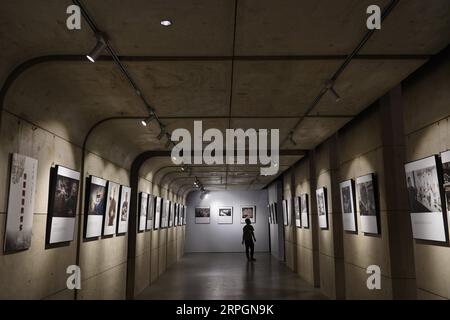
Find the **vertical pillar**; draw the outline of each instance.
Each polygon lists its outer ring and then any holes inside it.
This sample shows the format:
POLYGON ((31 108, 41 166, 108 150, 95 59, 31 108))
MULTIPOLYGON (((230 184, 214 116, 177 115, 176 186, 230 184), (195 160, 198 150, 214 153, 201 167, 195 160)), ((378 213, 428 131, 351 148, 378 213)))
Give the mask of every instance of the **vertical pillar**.
POLYGON ((310 222, 310 226, 312 233, 313 260, 313 275, 314 287, 318 288, 320 285, 319 245, 319 227, 317 209, 316 193, 317 185, 316 173, 315 156, 315 150, 311 150, 308 154, 309 162, 309 170, 310 192, 310 222))
POLYGON ((296 201, 296 187, 295 172, 295 165, 290 169, 289 173, 291 178, 290 181, 291 207, 291 226, 290 224, 291 230, 291 236, 292 236, 291 240, 292 249, 291 247, 293 263, 292 264, 292 268, 294 272, 297 272, 297 251, 298 253, 297 246, 297 231, 295 215, 295 208, 294 201, 296 201))
POLYGON ((380 117, 382 132, 384 174, 385 180, 379 182, 383 184, 385 194, 388 226, 387 230, 382 230, 382 232, 387 232, 389 241, 390 275, 392 283, 392 299, 412 299, 416 297, 415 267, 413 241, 411 223, 408 204, 404 166, 406 154, 403 120, 403 113, 401 85, 398 85, 379 100, 380 117))
POLYGON ((331 224, 332 227, 333 243, 335 280, 335 295, 336 299, 345 299, 345 276, 344 259, 343 226, 341 205, 340 196, 339 158, 338 155, 339 148, 338 143, 339 145, 338 133, 335 133, 329 140, 330 145, 329 152, 331 187, 331 210, 332 214, 328 217, 333 220, 331 224))

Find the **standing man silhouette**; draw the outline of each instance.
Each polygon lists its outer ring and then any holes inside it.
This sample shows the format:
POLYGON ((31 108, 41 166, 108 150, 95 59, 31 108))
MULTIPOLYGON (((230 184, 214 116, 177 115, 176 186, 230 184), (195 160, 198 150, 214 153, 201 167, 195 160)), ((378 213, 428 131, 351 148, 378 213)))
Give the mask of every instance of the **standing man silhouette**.
POLYGON ((254 229, 252 225, 251 227, 251 220, 247 218, 245 221, 246 224, 243 229, 243 233, 242 244, 244 244, 245 242, 247 260, 251 261, 255 261, 254 256, 254 240, 256 243, 256 239, 254 233, 254 229))

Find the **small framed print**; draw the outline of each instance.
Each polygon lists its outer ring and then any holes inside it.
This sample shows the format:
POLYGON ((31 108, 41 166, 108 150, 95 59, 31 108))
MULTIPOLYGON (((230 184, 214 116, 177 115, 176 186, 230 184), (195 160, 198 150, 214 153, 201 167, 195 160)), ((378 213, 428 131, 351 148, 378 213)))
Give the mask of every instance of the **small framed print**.
POLYGON ((233 207, 229 206, 227 207, 219 207, 218 210, 218 223, 221 224, 233 224, 233 207))
POLYGON ((304 193, 306 194, 301 194, 300 198, 301 218, 302 227, 305 228, 309 228, 309 199, 308 194, 304 193))
POLYGON ((107 181, 103 179, 94 176, 90 176, 87 186, 86 194, 86 198, 84 223, 84 237, 87 239, 99 237, 102 235, 103 227, 103 221, 105 213, 107 197, 107 181))
POLYGON ((138 228, 138 232, 143 232, 146 230, 147 220, 148 208, 149 198, 149 194, 142 191, 139 195, 139 204, 140 202, 139 211, 138 228))
POLYGON ((438 173, 438 159, 436 155, 411 162, 405 164, 405 168, 407 188, 410 206, 410 212, 414 239, 429 240, 433 241, 446 242, 447 238, 442 201, 441 185, 438 173))
POLYGON ((294 205, 295 217, 296 227, 301 228, 302 224, 301 223, 301 201, 300 197, 294 197, 294 205))
POLYGON ((241 211, 241 223, 245 223, 245 220, 249 218, 252 224, 256 223, 256 206, 252 205, 244 205, 240 207, 241 211))
POLYGON ((354 186, 354 181, 351 179, 340 183, 340 191, 341 205, 343 221, 343 227, 345 231, 357 232, 356 213, 355 207, 354 186))
POLYGON ((130 206, 131 190, 131 188, 126 186, 121 186, 120 199, 119 214, 118 218, 117 233, 119 235, 126 234, 128 230, 128 222, 130 206))
POLYGON ((155 196, 155 210, 154 225, 154 229, 156 230, 162 227, 162 203, 163 199, 162 198, 157 196, 156 198, 155 196))
POLYGON ((147 214, 146 227, 146 231, 151 230, 153 229, 154 223, 155 205, 155 198, 153 195, 149 195, 148 198, 147 214))
POLYGON ((286 199, 282 200, 283 218, 283 222, 284 226, 288 226, 289 224, 289 214, 288 201, 289 200, 286 199))
POLYGON ((112 235, 115 233, 117 222, 117 218, 119 203, 120 185, 112 181, 108 181, 107 186, 107 193, 106 210, 104 219, 103 230, 103 235, 106 236, 112 235))
POLYGON ((274 224, 278 224, 278 217, 277 204, 276 202, 271 204, 272 208, 273 222, 274 224))
POLYGON ((33 219, 35 204, 36 184, 37 178, 38 160, 20 154, 14 153, 12 157, 7 211, 4 244, 4 252, 9 253, 29 249, 31 245, 33 219))
POLYGON ((319 222, 319 227, 322 229, 327 229, 328 227, 328 213, 327 192, 327 188, 323 187, 316 190, 317 205, 317 209, 319 222))
POLYGON ((55 175, 52 181, 49 206, 48 223, 47 243, 52 244, 72 241, 74 236, 79 188, 80 176, 80 172, 72 170, 62 166, 57 165, 54 170, 55 175))
POLYGON ((372 173, 357 178, 356 181, 357 208, 359 212, 361 221, 361 229, 363 233, 375 234, 379 234, 379 220, 377 204, 376 197, 376 190, 375 175, 372 173))
POLYGON ((198 224, 209 224, 210 222, 210 207, 196 207, 195 210, 195 223, 198 224))

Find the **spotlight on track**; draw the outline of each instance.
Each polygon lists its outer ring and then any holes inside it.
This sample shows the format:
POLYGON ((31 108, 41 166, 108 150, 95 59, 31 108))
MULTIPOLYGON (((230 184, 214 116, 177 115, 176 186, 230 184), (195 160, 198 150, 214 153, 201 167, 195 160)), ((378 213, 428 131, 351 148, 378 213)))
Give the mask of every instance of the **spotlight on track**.
POLYGON ((97 35, 97 43, 96 45, 89 54, 86 55, 87 58, 90 62, 95 63, 98 58, 107 46, 105 39, 103 36, 104 35, 97 35))
POLYGON ((154 118, 154 116, 151 116, 147 118, 142 120, 141 123, 142 125, 146 127, 147 126, 149 125, 154 118))
POLYGON ((335 84, 333 80, 328 80, 325 84, 326 89, 331 92, 334 96, 335 97, 335 101, 338 102, 342 99, 341 98, 337 92, 336 92, 334 88, 334 84, 335 84))
POLYGON ((292 144, 297 145, 297 144, 293 137, 293 132, 290 132, 289 135, 289 139, 292 144))
POLYGON ((157 137, 158 140, 161 140, 166 134, 166 132, 164 126, 160 126, 160 132, 158 136, 157 137))

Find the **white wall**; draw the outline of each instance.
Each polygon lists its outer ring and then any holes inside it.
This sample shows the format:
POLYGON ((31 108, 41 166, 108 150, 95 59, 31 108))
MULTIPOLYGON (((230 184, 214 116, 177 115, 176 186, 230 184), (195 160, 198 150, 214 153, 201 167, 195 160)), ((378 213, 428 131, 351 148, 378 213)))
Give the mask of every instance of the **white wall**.
POLYGON ((269 234, 267 204, 268 204, 268 197, 267 190, 260 191, 211 191, 206 199, 200 200, 200 192, 192 192, 187 199, 187 209, 186 243, 185 252, 241 252, 245 251, 245 247, 241 245, 242 237, 242 229, 244 225, 240 220, 240 205, 256 205, 256 223, 254 224, 256 240, 255 247, 255 251, 264 252, 269 252, 269 234), (199 206, 211 208, 211 215, 210 224, 195 224, 195 218, 194 209, 199 206), (218 208, 222 206, 233 206, 233 224, 218 224, 218 208))

